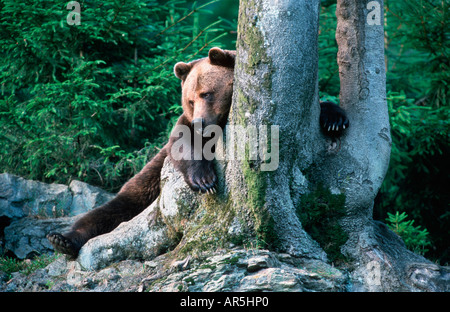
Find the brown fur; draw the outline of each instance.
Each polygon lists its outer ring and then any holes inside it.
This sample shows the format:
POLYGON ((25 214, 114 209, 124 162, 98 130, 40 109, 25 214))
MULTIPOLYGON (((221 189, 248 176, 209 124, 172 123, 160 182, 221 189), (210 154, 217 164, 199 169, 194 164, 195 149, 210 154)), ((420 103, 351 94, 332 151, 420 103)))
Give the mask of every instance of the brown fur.
MULTIPOLYGON (((57 233, 51 233, 46 236, 57 251, 76 257, 80 248, 91 238, 111 231, 118 226, 121 222, 128 221, 141 212, 155 200, 160 192, 160 174, 165 158, 170 156, 171 145, 180 138, 172 135, 168 142, 164 147, 145 167, 122 187, 115 198, 102 206, 88 212, 73 225, 69 232, 63 234, 57 233)), ((185 125, 193 132, 192 121, 196 118, 202 118, 204 127, 211 125, 225 126, 230 108, 233 84, 233 72, 235 53, 231 51, 226 51, 216 48, 211 48, 208 57, 188 63, 177 63, 174 69, 175 75, 182 80, 182 102, 183 112, 176 125, 185 125)), ((171 157, 173 164, 183 175, 188 185, 195 191, 207 192, 213 190, 217 179, 211 161, 205 160, 176 160, 171 157)))

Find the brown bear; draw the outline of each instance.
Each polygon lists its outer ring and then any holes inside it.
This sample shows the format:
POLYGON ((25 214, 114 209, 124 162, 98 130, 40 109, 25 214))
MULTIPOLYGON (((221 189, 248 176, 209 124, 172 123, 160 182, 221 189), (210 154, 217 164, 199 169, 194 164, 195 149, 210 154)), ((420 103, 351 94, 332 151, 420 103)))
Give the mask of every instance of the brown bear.
MULTIPOLYGON (((160 192, 160 174, 165 158, 169 157, 175 168, 182 173, 186 182, 194 192, 215 192, 215 187, 217 180, 212 161, 201 157, 194 158, 195 148, 185 149, 184 153, 190 153, 192 157, 174 159, 171 152, 173 144, 181 139, 186 140, 185 136, 172 134, 168 142, 154 158, 137 174, 122 187, 115 198, 103 205, 90 211, 73 224, 70 230, 66 234, 51 233, 46 236, 57 251, 76 257, 81 247, 91 238, 111 231, 122 222, 130 220, 141 212, 155 200, 160 192)), ((176 76, 181 80, 183 113, 178 120, 177 125, 185 126, 194 134, 210 125, 217 125, 223 129, 226 124, 232 100, 235 52, 212 47, 207 57, 187 63, 180 62, 175 65, 174 70, 176 76)), ((344 111, 334 104, 330 103, 322 103, 321 126, 328 132, 340 132, 343 128, 348 127, 348 121, 344 111)), ((194 136, 190 136, 186 145, 194 146, 194 136)), ((201 136, 201 149, 207 141, 206 136, 201 136)))

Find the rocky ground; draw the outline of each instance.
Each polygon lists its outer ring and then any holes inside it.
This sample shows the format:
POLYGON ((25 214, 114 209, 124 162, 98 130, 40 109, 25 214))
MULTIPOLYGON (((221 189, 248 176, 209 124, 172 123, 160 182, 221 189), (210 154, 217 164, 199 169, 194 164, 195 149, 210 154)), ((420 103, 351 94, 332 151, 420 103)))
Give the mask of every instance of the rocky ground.
POLYGON ((169 165, 162 172, 163 189, 159 198, 140 214, 128 222, 124 222, 112 232, 91 239, 83 246, 76 261, 67 259, 63 254, 51 259, 43 264, 39 263, 38 269, 12 270, 13 266, 28 264, 35 267, 37 261, 31 260, 38 255, 53 254, 53 249, 44 235, 51 231, 63 231, 81 214, 109 200, 113 195, 78 181, 73 181, 69 186, 31 181, 7 174, 0 174, 0 255, 10 257, 0 264, 0 292, 200 292, 224 292, 228 291, 243 292, 266 291, 278 292, 403 291, 449 291, 450 268, 438 266, 406 250, 403 241, 380 222, 369 223, 370 229, 358 237, 358 253, 365 256, 348 262, 345 268, 335 268, 326 259, 312 255, 297 256, 259 249, 252 244, 236 247, 232 239, 243 236, 242 224, 226 214, 220 214, 221 210, 197 206, 199 200, 207 201, 211 199, 191 192, 180 175, 169 165), (172 233, 182 233, 183 237, 174 250, 174 243, 178 236, 172 233), (409 256, 401 262, 400 254, 409 256), (211 212, 210 219, 204 216, 211 212))
MULTIPOLYGON (((230 291, 347 291, 347 276, 340 271, 322 261, 305 259, 254 248, 246 249, 236 247, 224 250, 196 252, 195 256, 190 255, 181 257, 170 252, 156 257, 151 251, 152 237, 159 233, 154 227, 149 227, 148 212, 131 221, 123 224, 113 233, 94 239, 87 244, 76 261, 67 259, 65 255, 60 255, 46 266, 31 272, 24 270, 12 273, 0 272, 0 292, 64 292, 68 291, 95 292, 129 291, 133 292, 162 291, 167 292, 230 291)), ((0 174, 0 184, 1 252, 21 261, 43 254, 52 254, 53 248, 44 237, 49 231, 58 230, 62 231, 73 223, 79 215, 109 200, 113 195, 79 181, 73 181, 70 185, 48 184, 27 180, 8 174, 0 174)), ((184 182, 176 190, 172 184, 171 193, 160 200, 165 204, 162 211, 169 215, 171 202, 180 202, 177 198, 171 201, 172 197, 178 194, 183 194, 184 182)))
POLYGON ((348 291, 347 275, 339 270, 320 261, 293 257, 289 255, 270 252, 266 250, 246 249, 239 249, 224 250, 195 257, 190 256, 181 260, 169 260, 170 253, 158 257, 150 261, 127 260, 116 263, 98 271, 90 271, 83 269, 77 261, 70 261, 61 255, 46 267, 27 275, 18 272, 12 273, 10 279, 7 274, 0 272, 0 291, 7 292, 21 292, 25 291, 40 292, 78 291, 83 292, 114 292, 118 291, 127 292, 189 292, 206 291, 211 292, 234 291, 243 292, 266 291, 278 291, 282 292, 291 291, 348 291))

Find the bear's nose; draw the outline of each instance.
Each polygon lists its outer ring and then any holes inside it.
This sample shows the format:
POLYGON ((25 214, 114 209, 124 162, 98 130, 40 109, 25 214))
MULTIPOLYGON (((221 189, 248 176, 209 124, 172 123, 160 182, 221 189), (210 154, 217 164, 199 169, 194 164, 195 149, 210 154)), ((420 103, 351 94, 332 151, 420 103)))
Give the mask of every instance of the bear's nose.
POLYGON ((196 118, 192 120, 191 124, 194 130, 197 134, 202 135, 202 131, 204 126, 204 119, 202 118, 196 118))

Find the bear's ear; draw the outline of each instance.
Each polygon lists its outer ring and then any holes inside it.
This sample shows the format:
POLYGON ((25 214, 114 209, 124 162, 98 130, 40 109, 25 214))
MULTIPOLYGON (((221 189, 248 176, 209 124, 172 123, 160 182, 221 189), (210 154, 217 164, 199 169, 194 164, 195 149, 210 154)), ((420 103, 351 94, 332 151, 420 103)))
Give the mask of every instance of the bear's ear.
POLYGON ((183 81, 185 80, 192 67, 192 65, 187 63, 182 62, 178 62, 174 67, 174 72, 176 77, 177 77, 183 81))
POLYGON ((220 48, 215 47, 210 49, 209 54, 208 56, 211 64, 214 65, 222 66, 232 68, 234 69, 236 52, 235 51, 225 50, 220 49, 220 48))

